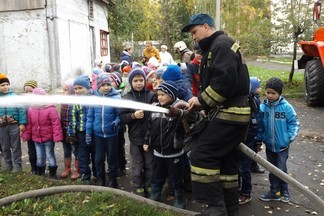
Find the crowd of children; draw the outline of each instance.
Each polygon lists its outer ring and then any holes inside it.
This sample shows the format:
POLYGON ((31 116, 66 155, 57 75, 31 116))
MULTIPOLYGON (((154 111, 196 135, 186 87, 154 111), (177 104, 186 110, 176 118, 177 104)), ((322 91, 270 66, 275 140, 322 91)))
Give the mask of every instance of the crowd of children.
MULTIPOLYGON (((108 63, 104 66, 102 60, 96 60, 91 76, 81 75, 73 79, 66 80, 62 85, 62 92, 66 95, 107 97, 118 100, 122 98, 148 104, 152 104, 170 109, 169 114, 158 113, 131 109, 106 106, 93 106, 61 104, 59 116, 54 105, 35 105, 26 109, 24 108, 0 107, 0 141, 4 162, 3 170, 15 172, 22 172, 21 147, 21 139, 28 142, 28 153, 32 174, 44 175, 47 163, 50 178, 56 178, 58 165, 54 150, 57 142, 62 142, 64 154, 64 170, 59 176, 64 179, 71 175, 72 180, 80 179, 83 184, 97 184, 101 186, 118 187, 117 177, 126 174, 125 142, 124 132, 128 131, 132 181, 135 193, 156 200, 161 200, 161 192, 166 180, 175 198, 174 206, 184 209, 184 190, 186 185, 190 184, 190 159, 184 150, 183 141, 186 135, 185 125, 187 116, 183 108, 188 100, 199 91, 198 76, 193 79, 197 84, 193 87, 192 82, 188 86, 180 68, 177 64, 165 65, 159 65, 157 57, 152 60, 144 58, 148 66, 142 66, 136 62, 127 62, 123 57, 120 64, 114 65, 108 63), (72 156, 74 156, 74 172, 71 171, 72 156), (181 108, 174 108, 181 104, 181 108)), ((253 112, 245 144, 252 149, 261 150, 260 146, 263 142, 266 147, 266 154, 268 161, 286 173, 289 147, 298 134, 300 127, 297 116, 293 108, 282 96, 283 82, 278 78, 270 78, 266 84, 266 99, 261 104, 260 97, 262 93, 261 82, 257 77, 250 77, 250 95, 257 107, 253 112)), ((240 204, 245 204, 251 200, 251 159, 241 153, 240 158, 240 168, 241 190, 238 199, 240 204)), ((288 202, 290 198, 287 184, 270 173, 269 178, 271 186, 269 192, 259 197, 262 201, 277 200, 288 202)), ((0 97, 15 95, 10 88, 9 78, 5 74, 0 74, 0 97)), ((24 92, 39 95, 46 95, 45 90, 39 87, 36 81, 30 80, 24 84, 24 92)), ((201 50, 197 48, 193 61, 194 65, 200 66, 197 58, 201 56, 201 50)), ((128 43, 123 52, 123 56, 130 57, 132 48, 128 43)))

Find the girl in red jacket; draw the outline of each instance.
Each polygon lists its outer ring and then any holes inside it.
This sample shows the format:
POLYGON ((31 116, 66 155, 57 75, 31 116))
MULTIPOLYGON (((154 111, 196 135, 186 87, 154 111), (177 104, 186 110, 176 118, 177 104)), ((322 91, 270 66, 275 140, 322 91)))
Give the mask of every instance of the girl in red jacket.
MULTIPOLYGON (((25 140, 34 140, 35 144, 37 159, 37 175, 45 175, 46 158, 48 160, 49 166, 48 165, 50 178, 56 178, 57 165, 55 156, 54 149, 55 142, 59 142, 63 140, 62 129, 58 113, 54 105, 49 105, 45 106, 34 106, 29 108, 27 113, 28 123, 26 129, 22 134, 22 138, 25 140)), ((35 88, 32 93, 39 95, 46 95, 44 89, 40 88, 35 88)))

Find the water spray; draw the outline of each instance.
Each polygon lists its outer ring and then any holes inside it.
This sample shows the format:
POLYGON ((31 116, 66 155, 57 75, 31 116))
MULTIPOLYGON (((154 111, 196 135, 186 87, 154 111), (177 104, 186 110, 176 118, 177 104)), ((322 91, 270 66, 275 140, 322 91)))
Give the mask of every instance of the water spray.
POLYGON ((21 95, 6 97, 1 97, 0 103, 0 107, 27 107, 44 105, 59 104, 68 104, 75 105, 80 104, 88 106, 108 106, 120 108, 127 108, 137 110, 144 110, 153 112, 168 113, 168 109, 144 103, 129 100, 121 99, 115 99, 107 97, 85 96, 56 95, 29 95, 21 95))

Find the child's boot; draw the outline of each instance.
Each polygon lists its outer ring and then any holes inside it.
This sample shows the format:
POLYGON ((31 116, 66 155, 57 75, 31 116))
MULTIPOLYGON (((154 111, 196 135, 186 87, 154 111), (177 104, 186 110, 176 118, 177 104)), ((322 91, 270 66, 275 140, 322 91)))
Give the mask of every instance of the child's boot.
POLYGON ((174 191, 175 197, 174 207, 180 208, 183 209, 184 207, 184 194, 182 190, 176 190, 174 191))
POLYGON ((64 164, 65 168, 64 170, 60 175, 61 178, 65 178, 69 176, 71 173, 71 158, 65 158, 64 160, 64 164))
POLYGON ((116 177, 114 178, 109 178, 108 187, 115 188, 119 187, 118 186, 117 179, 116 177))
POLYGON ((36 169, 37 170, 36 174, 42 176, 46 175, 45 174, 45 166, 37 166, 36 169))
POLYGON ((59 167, 55 166, 49 166, 49 177, 53 179, 57 179, 57 168, 59 167))
POLYGON ((156 201, 160 201, 161 199, 161 194, 162 188, 154 184, 152 184, 150 196, 149 198, 152 200, 156 201))
POLYGON ((79 160, 75 160, 75 171, 73 174, 72 173, 71 180, 75 180, 79 178, 80 178, 79 168, 78 161, 79 160))

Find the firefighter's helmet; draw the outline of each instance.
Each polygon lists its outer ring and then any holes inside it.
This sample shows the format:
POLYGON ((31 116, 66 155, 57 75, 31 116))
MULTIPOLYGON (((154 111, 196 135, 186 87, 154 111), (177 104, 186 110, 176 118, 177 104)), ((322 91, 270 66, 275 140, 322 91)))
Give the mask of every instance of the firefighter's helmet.
POLYGON ((181 51, 185 50, 187 47, 185 42, 183 41, 179 41, 175 43, 174 48, 175 50, 178 49, 181 51))

